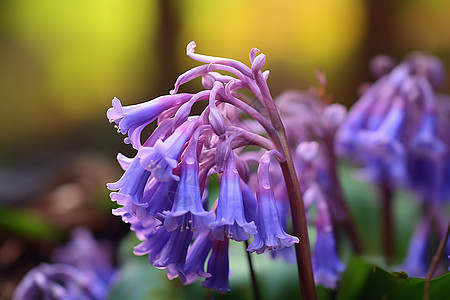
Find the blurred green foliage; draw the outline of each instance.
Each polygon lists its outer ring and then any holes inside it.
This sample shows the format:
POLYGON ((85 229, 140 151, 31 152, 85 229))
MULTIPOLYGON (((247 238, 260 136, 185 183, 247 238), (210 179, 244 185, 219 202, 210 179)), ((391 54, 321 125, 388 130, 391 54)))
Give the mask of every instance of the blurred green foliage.
POLYGON ((62 234, 61 230, 54 224, 53 224, 44 218, 38 215, 28 211, 2 206, 0 206, 0 231, 6 230, 19 237, 37 242, 50 241, 56 242, 61 238, 62 234))

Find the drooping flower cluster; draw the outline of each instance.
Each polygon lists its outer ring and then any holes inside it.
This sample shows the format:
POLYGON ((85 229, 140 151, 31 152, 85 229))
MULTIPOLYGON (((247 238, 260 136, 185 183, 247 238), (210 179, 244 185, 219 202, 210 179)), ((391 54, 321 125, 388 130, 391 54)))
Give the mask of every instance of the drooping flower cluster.
POLYGON ((418 53, 413 53, 397 66, 390 60, 384 57, 377 57, 372 64, 373 73, 381 76, 373 85, 369 87, 350 111, 348 118, 338 132, 337 143, 337 150, 340 154, 354 159, 364 167, 362 174, 367 178, 375 182, 388 185, 392 187, 407 186, 413 189, 428 201, 436 201, 449 197, 445 192, 446 183, 450 179, 444 166, 448 164, 450 157, 448 151, 448 139, 445 132, 445 126, 448 122, 441 113, 441 97, 434 92, 441 85, 445 77, 443 66, 437 58, 418 53))
POLYGON ((142 241, 134 250, 135 255, 147 255, 151 264, 156 267, 166 269, 169 279, 179 278, 183 284, 190 284, 199 277, 205 278, 203 285, 221 292, 229 291, 228 280, 229 275, 228 252, 229 240, 244 241, 255 236, 247 251, 260 253, 269 250, 292 246, 300 240, 285 232, 275 203, 274 194, 269 178, 270 155, 274 155, 282 162, 285 157, 277 151, 276 131, 267 118, 268 111, 275 108, 266 83, 268 72, 261 72, 266 57, 256 49, 250 51, 251 68, 235 60, 200 55, 194 52, 195 42, 187 45, 187 55, 193 59, 205 63, 180 75, 169 95, 157 98, 145 103, 123 107, 118 99, 113 99, 113 107, 108 110, 107 115, 111 122, 115 122, 118 132, 128 136, 124 140, 138 150, 134 159, 118 154, 118 161, 125 172, 118 182, 107 184, 112 191, 110 198, 121 206, 113 212, 129 224, 131 228, 142 241), (241 152, 248 145, 255 145, 270 152, 261 157, 256 195, 250 186, 248 161, 241 152), (180 85, 201 76, 204 89, 196 94, 178 93, 180 85), (220 175, 220 191, 217 199, 212 199, 208 192, 210 175, 220 175), (204 100, 209 104, 199 116, 191 116, 191 108, 195 103, 204 100), (142 130, 156 119, 158 127, 142 144, 142 130), (241 93, 242 88, 249 90, 260 104, 256 105, 241 93), (242 112, 248 115, 255 121, 249 122, 238 118, 242 112), (215 71, 225 71, 235 76, 223 75, 215 71), (203 267, 208 257, 206 272, 203 267), (262 127, 266 132, 260 133, 262 127))
POLYGON ((415 194, 423 208, 424 215, 413 236, 403 269, 414 276, 425 276, 433 254, 427 249, 433 236, 443 238, 449 219, 439 208, 450 200, 449 188, 450 184, 450 140, 448 136, 450 104, 448 96, 437 94, 435 90, 441 86, 445 78, 444 69, 439 59, 419 53, 413 53, 396 66, 391 58, 384 56, 376 57, 372 63, 373 74, 379 78, 376 82, 366 89, 362 96, 350 111, 347 119, 338 131, 336 149, 342 155, 354 160, 363 167, 362 175, 367 179, 392 191, 398 188, 403 188, 415 194))
POLYGON ((86 229, 79 228, 74 231, 72 240, 66 245, 56 249, 53 253, 53 263, 49 264, 43 263, 30 271, 25 276, 16 288, 13 298, 15 300, 30 299, 28 300, 47 299, 71 299, 76 300, 81 299, 91 299, 100 300, 107 299, 109 291, 115 280, 116 270, 112 264, 112 258, 108 247, 96 241, 86 229))

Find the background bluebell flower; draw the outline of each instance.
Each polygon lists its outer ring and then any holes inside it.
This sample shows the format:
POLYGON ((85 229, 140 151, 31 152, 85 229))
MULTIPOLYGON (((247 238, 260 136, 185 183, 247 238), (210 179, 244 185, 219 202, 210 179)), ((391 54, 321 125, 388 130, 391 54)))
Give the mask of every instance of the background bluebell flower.
POLYGON ((69 243, 54 250, 52 259, 54 263, 50 264, 43 263, 28 272, 17 287, 13 297, 14 300, 62 299, 73 300, 102 300, 107 298, 110 288, 114 283, 117 276, 116 270, 112 263, 112 255, 108 244, 98 242, 92 236, 90 232, 83 228, 78 228, 73 231, 72 239, 69 243))
POLYGON ((429 264, 431 257, 430 248, 429 250, 430 244, 431 235, 430 228, 430 218, 425 218, 420 222, 415 230, 411 239, 407 254, 404 262, 402 266, 402 270, 408 273, 409 276, 414 277, 420 277, 425 278, 428 270, 429 264))

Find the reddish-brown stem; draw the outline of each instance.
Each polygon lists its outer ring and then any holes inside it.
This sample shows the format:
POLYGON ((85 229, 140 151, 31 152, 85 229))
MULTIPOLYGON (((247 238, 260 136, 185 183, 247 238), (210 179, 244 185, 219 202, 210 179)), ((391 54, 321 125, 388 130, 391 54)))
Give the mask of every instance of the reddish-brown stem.
POLYGON ((298 181, 290 154, 290 152, 287 158, 285 152, 286 161, 281 163, 280 163, 288 192, 293 224, 293 233, 299 238, 300 242, 295 245, 295 249, 297 261, 297 266, 299 277, 302 299, 317 299, 312 267, 311 258, 311 254, 307 229, 307 224, 304 205, 298 181))
POLYGON ((445 234, 442 238, 439 245, 437 250, 434 256, 433 256, 431 264, 426 277, 424 292, 424 299, 427 300, 429 299, 429 291, 430 283, 438 264, 439 260, 442 256, 443 253, 450 234, 450 221, 449 223, 445 234))

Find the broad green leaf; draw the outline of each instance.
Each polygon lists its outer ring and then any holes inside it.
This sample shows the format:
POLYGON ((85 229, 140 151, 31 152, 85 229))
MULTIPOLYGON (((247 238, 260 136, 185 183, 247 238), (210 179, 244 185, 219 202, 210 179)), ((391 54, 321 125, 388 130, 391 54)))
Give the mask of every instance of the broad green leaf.
MULTIPOLYGON (((342 279, 338 293, 338 300, 366 299, 368 300, 372 299, 397 300, 406 299, 410 300, 423 299, 424 293, 425 280, 418 278, 408 278, 405 273, 394 273, 387 271, 360 258, 353 258, 349 263, 342 279)), ((450 299, 450 273, 432 280, 430 286, 430 299, 450 299)))

